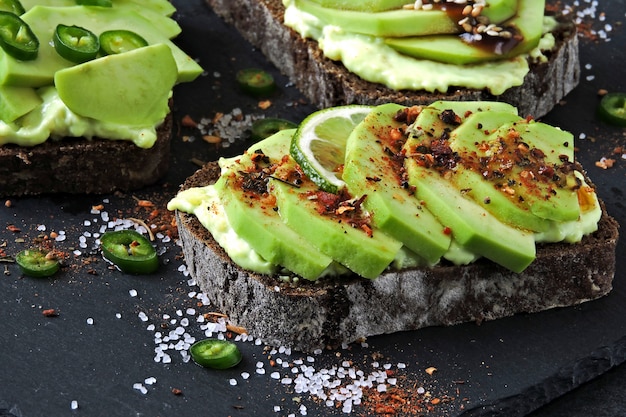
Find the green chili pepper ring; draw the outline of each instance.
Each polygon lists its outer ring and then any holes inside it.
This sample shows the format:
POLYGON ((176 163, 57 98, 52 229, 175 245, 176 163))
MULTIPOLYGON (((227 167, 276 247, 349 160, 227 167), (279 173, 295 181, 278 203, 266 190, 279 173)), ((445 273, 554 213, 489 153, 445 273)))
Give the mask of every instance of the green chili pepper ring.
POLYGON ((290 129, 295 129, 298 125, 288 120, 276 118, 265 118, 254 121, 251 127, 251 140, 258 141, 264 139, 276 133, 281 130, 290 129))
POLYGON ((15 14, 19 16, 26 12, 23 6, 19 0, 0 0, 0 10, 7 11, 15 14))
POLYGON ((601 119, 608 123, 619 126, 626 126, 626 93, 616 92, 606 94, 602 99, 598 107, 598 114, 601 119))
POLYGON ((118 268, 124 272, 137 275, 154 273, 158 268, 159 264, 158 256, 155 249, 147 238, 133 230, 121 230, 119 231, 107 232, 101 236, 100 240, 103 256, 108 260, 115 264, 118 268))
POLYGON ((14 13, 6 11, 0 11, 0 45, 7 54, 19 60, 33 60, 37 58, 39 49, 39 40, 25 21, 14 13))
POLYGON ((97 55, 100 49, 100 45, 98 37, 92 32, 87 29, 77 26, 67 26, 59 23, 55 30, 53 38, 55 49, 59 55, 68 60, 75 63, 82 63, 94 59, 97 55))
POLYGON ((237 82, 240 88, 245 92, 253 96, 258 97, 267 96, 275 90, 276 86, 273 76, 269 73, 261 69, 253 68, 249 68, 238 71, 236 75, 237 82))
POLYGON ((24 274, 25 275, 38 278, 47 277, 51 276, 57 272, 60 266, 58 260, 54 257, 50 257, 48 252, 37 249, 27 249, 20 252, 16 257, 16 262, 24 274))
POLYGON ((147 46, 148 42, 138 34, 129 30, 110 30, 101 33, 99 38, 100 44, 100 50, 103 55, 112 55, 125 52, 147 46))
POLYGON ((193 360, 198 364, 205 367, 215 369, 225 369, 233 367, 240 363, 242 359, 242 355, 236 344, 227 340, 217 339, 205 339, 197 342, 192 345, 189 350, 193 360))

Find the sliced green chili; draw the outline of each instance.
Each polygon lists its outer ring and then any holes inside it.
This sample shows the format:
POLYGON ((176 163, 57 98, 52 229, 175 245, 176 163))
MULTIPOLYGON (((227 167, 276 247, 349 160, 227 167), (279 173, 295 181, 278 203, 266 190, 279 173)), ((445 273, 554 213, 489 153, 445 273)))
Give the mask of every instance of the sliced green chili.
POLYGON ((619 126, 626 126, 626 93, 618 92, 606 94, 602 99, 598 107, 598 114, 601 119, 608 123, 619 126))
POLYGON ((35 277, 49 277, 56 273, 60 267, 58 259, 49 252, 37 249, 27 249, 18 253, 15 260, 23 273, 28 276, 35 277))
POLYGON ((0 9, 1 11, 5 11, 13 13, 19 16, 20 15, 26 12, 23 6, 19 0, 0 0, 0 9))
POLYGON ((119 231, 107 232, 102 235, 100 239, 102 252, 104 257, 113 263, 124 272, 137 275, 154 273, 158 268, 159 263, 156 251, 149 240, 141 234, 133 230, 121 230, 119 231))
POLYGON ((91 6, 108 7, 112 7, 113 3, 112 4, 112 0, 76 0, 76 4, 79 5, 91 6))
POLYGON ((190 353, 194 361, 200 365, 208 368, 219 369, 225 369, 233 367, 240 363, 242 359, 242 355, 235 343, 226 340, 216 339, 204 339, 193 344, 190 348, 190 353))
POLYGON ((37 58, 39 47, 39 41, 27 23, 14 13, 5 11, 0 11, 0 45, 5 51, 9 55, 19 60, 33 60, 37 58))
POLYGON ((98 37, 94 33, 87 29, 77 26, 69 26, 60 24, 56 27, 53 39, 55 49, 59 55, 68 60, 75 63, 82 63, 94 59, 97 55, 100 49, 100 45, 98 37))
POLYGON ((101 33, 99 39, 101 52, 105 55, 111 55, 125 52, 142 47, 147 46, 148 42, 138 34, 129 30, 111 30, 101 33))
POLYGON ((262 118, 264 119, 259 119, 254 122, 251 127, 251 140, 258 141, 264 139, 276 133, 281 130, 290 129, 295 129, 298 125, 288 120, 277 118, 262 118))
POLYGON ((237 82, 240 88, 245 92, 253 96, 258 97, 268 96, 270 94, 275 90, 276 86, 273 76, 266 71, 256 68, 249 68, 238 71, 236 75, 237 82))

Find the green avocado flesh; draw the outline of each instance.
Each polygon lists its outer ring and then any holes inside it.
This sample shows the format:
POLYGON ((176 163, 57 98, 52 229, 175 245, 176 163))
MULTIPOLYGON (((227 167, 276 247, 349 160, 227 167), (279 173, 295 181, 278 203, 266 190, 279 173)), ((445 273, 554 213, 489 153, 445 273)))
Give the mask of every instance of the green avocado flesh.
POLYGON ((202 68, 176 45, 158 28, 151 21, 132 10, 124 9, 80 6, 66 7, 53 7, 35 6, 20 17, 28 23, 35 34, 41 41, 37 59, 30 61, 19 61, 9 56, 4 51, 0 49, 0 85, 7 85, 37 87, 52 84, 55 72, 73 65, 58 54, 51 43, 46 40, 52 39, 55 28, 59 23, 68 22, 88 29, 97 34, 101 33, 107 30, 116 30, 120 28, 130 28, 144 38, 151 44, 164 43, 170 48, 177 64, 178 70, 177 82, 184 82, 193 80, 202 72, 202 68))
POLYGON ((500 24, 502 28, 513 35, 510 37, 490 36, 483 32, 481 42, 476 42, 472 36, 442 36, 433 32, 430 36, 419 36, 385 39, 386 44, 401 53, 420 59, 425 59, 458 65, 474 64, 514 57, 531 50, 538 45, 543 32, 543 16, 545 4, 545 0, 524 0, 518 2, 518 6, 514 17, 500 24), (522 41, 516 41, 517 36, 522 41))
MULTIPOLYGON (((573 136, 557 128, 518 116, 515 108, 505 103, 489 102, 455 102, 437 101, 428 106, 405 107, 394 103, 376 106, 351 132, 346 142, 342 178, 346 186, 335 193, 323 191, 306 176, 288 152, 294 130, 282 131, 253 146, 243 155, 225 160, 221 165, 223 172, 215 187, 233 230, 267 261, 313 281, 339 265, 363 277, 373 279, 390 268, 401 268, 402 254, 410 254, 418 265, 437 265, 442 258, 459 265, 483 257, 514 272, 522 272, 536 257, 536 242, 577 241, 585 234, 595 230, 601 211, 593 190, 582 182, 582 175, 574 169, 573 136)), ((339 274, 348 273, 339 267, 339 274)))
POLYGON ((371 279, 378 277, 391 263, 402 246, 400 242, 377 230, 370 234, 360 228, 355 227, 334 216, 320 216, 317 211, 320 197, 313 200, 312 196, 318 196, 318 188, 310 180, 305 180, 298 188, 277 180, 271 180, 271 188, 276 200, 281 216, 287 224, 308 240, 321 251, 360 276, 371 279))
POLYGON ((82 116, 108 122, 133 125, 153 125, 159 123, 169 112, 168 102, 171 90, 176 82, 177 74, 176 64, 168 46, 164 44, 156 44, 124 53, 106 56, 60 70, 55 73, 54 81, 60 98, 74 112, 82 116), (83 93, 89 91, 88 95, 83 93))
MULTIPOLYGON (((171 16, 176 10, 174 6, 167 0, 114 0, 113 7, 119 10, 125 10, 139 13, 150 21, 165 35, 170 39, 175 37, 181 33, 181 28, 171 16)), ((22 7, 27 11, 36 6, 59 7, 70 7, 78 5, 76 0, 21 0, 22 7)))
MULTIPOLYGON (((389 132, 400 127, 401 123, 393 120, 393 116, 404 107, 394 104, 386 104, 378 107, 367 116, 365 120, 354 129, 347 142, 343 178, 350 193, 356 196, 366 196, 364 203, 365 207, 373 216, 376 227, 398 240, 430 263, 436 263, 449 248, 451 239, 449 235, 444 234, 444 226, 413 196, 408 188, 402 185, 402 179, 398 177, 400 170, 397 160, 384 150, 393 149, 395 144, 389 132)), ((393 153, 397 153, 402 149, 395 149, 393 153)))
POLYGON ((406 0, 310 0, 313 2, 323 7, 327 8, 343 10, 348 10, 370 12, 377 12, 394 9, 399 9, 409 2, 406 0))
MULTIPOLYGON (((254 177, 256 172, 251 158, 257 149, 270 159, 261 168, 268 166, 280 160, 288 151, 292 130, 285 130, 278 133, 263 141, 236 160, 219 179, 215 185, 230 223, 237 234, 249 243, 251 247, 266 260, 276 265, 280 265, 304 278, 312 280, 318 278, 331 263, 332 259, 319 251, 314 246, 293 230, 281 219, 271 195, 264 190, 261 195, 252 191, 246 191, 242 188, 243 176, 254 177)), ((266 187, 267 178, 260 180, 262 188, 266 187)))
POLYGON ((25 87, 0 86, 0 120, 9 123, 29 112, 39 105, 42 101, 41 97, 36 92, 33 88, 25 87))
POLYGON ((113 140, 129 140, 141 147, 150 148, 156 139, 156 130, 169 111, 169 102, 174 84, 193 81, 204 69, 170 40, 182 31, 177 22, 171 17, 176 10, 168 0, 116 0, 111 7, 77 5, 76 0, 22 0, 26 12, 20 16, 29 26, 39 41, 39 50, 36 59, 28 61, 17 60, 0 48, 0 117, 4 133, 0 143, 11 143, 22 146, 32 146, 42 143, 50 137, 78 136, 87 138, 96 136, 113 140), (145 51, 106 57, 98 56, 93 60, 78 65, 62 57, 55 49, 53 37, 58 24, 80 26, 98 35, 107 30, 132 30, 149 42, 145 51))

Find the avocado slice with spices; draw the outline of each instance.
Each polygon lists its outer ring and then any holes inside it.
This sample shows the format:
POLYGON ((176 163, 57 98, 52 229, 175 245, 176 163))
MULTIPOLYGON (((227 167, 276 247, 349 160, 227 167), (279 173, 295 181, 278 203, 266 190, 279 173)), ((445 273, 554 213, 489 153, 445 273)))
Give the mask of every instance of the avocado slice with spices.
POLYGON ((389 37, 385 39, 385 44, 401 53, 419 59, 424 59, 456 65, 465 65, 512 58, 528 52, 538 45, 543 32, 543 20, 545 0, 526 0, 519 2, 515 16, 508 20, 492 27, 478 22, 472 25, 472 30, 456 36, 444 36, 436 34, 429 36, 389 37))
MULTIPOLYGON (((532 214, 540 219, 562 222, 577 220, 580 215, 580 209, 578 201, 578 190, 582 184, 575 174, 573 137, 570 133, 546 124, 521 118, 504 123, 487 137, 473 126, 486 124, 487 115, 478 114, 468 119, 474 123, 467 123, 452 132, 450 136, 450 147, 460 154, 465 168, 471 170, 474 174, 467 177, 479 175, 483 184, 489 184, 492 190, 489 194, 490 200, 490 210, 504 219, 511 218, 499 212, 495 203, 495 193, 499 193, 525 213, 519 213, 517 220, 532 214)), ((545 230, 546 222, 541 222, 530 228, 534 230, 545 230)), ((468 188, 473 188, 472 184, 466 184, 468 188)))
POLYGON ((229 222, 234 231, 268 262, 285 268, 308 280, 316 280, 332 262, 332 259, 321 252, 301 236, 285 224, 278 213, 275 198, 268 191, 269 174, 273 167, 288 151, 293 130, 284 130, 256 144, 240 157, 228 162, 228 166, 215 185, 229 222))
POLYGON ((347 140, 344 167, 342 177, 352 195, 366 197, 363 202, 364 206, 372 215, 374 225, 382 231, 400 241, 411 250, 422 257, 430 264, 436 264, 450 246, 450 236, 444 233, 444 226, 414 196, 402 175, 403 158, 401 157, 402 145, 400 129, 404 123, 395 118, 396 114, 408 108, 395 104, 386 104, 374 108, 364 120, 353 131, 347 140))
POLYGON ((304 176, 300 177, 296 187, 291 176, 298 178, 298 170, 295 162, 290 158, 285 158, 281 167, 274 174, 270 180, 270 193, 275 196, 280 215, 287 225, 310 242, 322 252, 334 260, 362 277, 373 279, 379 276, 394 260, 403 244, 370 224, 369 217, 361 207, 362 200, 344 193, 334 194, 320 190, 314 183, 304 176))

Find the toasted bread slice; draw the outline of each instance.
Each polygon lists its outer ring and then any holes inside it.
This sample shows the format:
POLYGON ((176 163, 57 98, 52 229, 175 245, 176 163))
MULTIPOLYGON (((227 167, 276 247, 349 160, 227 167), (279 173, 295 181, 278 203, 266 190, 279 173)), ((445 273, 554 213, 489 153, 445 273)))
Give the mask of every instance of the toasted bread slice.
MULTIPOLYGON (((315 282, 301 280, 295 285, 274 276, 259 275, 242 269, 233 262, 194 215, 176 212, 178 227, 188 270, 214 305, 227 315, 232 322, 245 328, 249 334, 273 345, 286 346, 305 351, 356 341, 364 337, 426 327, 496 319, 520 313, 531 313, 557 307, 571 306, 601 297, 610 292, 615 271, 615 252, 618 236, 618 223, 605 212, 604 205, 597 231, 576 244, 558 243, 537 245, 537 259, 523 273, 515 273, 486 260, 480 260, 468 266, 457 266, 443 263, 433 267, 386 272, 373 281, 353 276, 320 280, 315 282)), ((183 184, 183 189, 211 184, 220 176, 220 167, 213 161, 200 169, 183 184)))
POLYGON ((157 139, 153 147, 146 149, 140 148, 130 141, 101 139, 65 138, 58 140, 50 140, 33 147, 25 147, 9 144, 0 147, 0 196, 18 196, 51 193, 101 194, 116 191, 129 191, 154 183, 168 171, 170 160, 170 146, 173 121, 171 112, 157 130, 157 139))
POLYGON ((556 40, 555 48, 548 53, 548 62, 530 62, 530 70, 521 86, 511 88, 498 97, 485 90, 474 90, 466 88, 451 88, 445 93, 430 93, 422 91, 392 90, 383 85, 366 81, 351 73, 339 62, 325 58, 316 41, 301 38, 297 33, 283 24, 284 7, 281 0, 206 0, 215 12, 239 31, 246 40, 256 47, 284 74, 289 78, 308 100, 320 108, 349 104, 366 104, 375 105, 390 102, 406 105, 429 103, 436 100, 497 101, 507 102, 518 108, 520 115, 538 118, 543 116, 578 84, 580 77, 578 42, 575 24, 569 20, 561 19, 553 34, 556 40))

